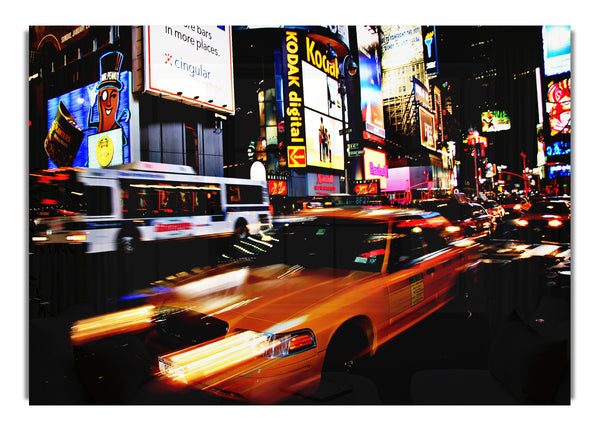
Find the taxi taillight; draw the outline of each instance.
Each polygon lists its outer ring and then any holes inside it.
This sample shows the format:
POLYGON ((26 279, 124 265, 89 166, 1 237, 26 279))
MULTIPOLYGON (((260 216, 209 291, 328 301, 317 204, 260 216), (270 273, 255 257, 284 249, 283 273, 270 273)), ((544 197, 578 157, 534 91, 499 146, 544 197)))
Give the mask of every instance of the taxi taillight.
POLYGON ((548 222, 548 226, 551 227, 558 227, 562 226, 563 223, 559 220, 558 220, 554 219, 556 220, 551 220, 548 222))

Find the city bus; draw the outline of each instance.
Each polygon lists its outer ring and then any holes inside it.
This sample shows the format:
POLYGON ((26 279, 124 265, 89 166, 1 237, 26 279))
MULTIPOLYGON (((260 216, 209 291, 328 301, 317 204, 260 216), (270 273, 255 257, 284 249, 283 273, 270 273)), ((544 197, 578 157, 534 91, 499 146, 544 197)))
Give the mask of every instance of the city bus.
POLYGON ((199 237, 234 236, 244 237, 272 226, 272 214, 266 182, 247 179, 198 176, 191 167, 147 162, 134 162, 113 168, 102 169, 82 168, 65 168, 44 170, 30 173, 29 195, 31 244, 36 248, 53 244, 80 245, 88 253, 119 251, 125 254, 133 254, 140 243, 147 242, 199 237))

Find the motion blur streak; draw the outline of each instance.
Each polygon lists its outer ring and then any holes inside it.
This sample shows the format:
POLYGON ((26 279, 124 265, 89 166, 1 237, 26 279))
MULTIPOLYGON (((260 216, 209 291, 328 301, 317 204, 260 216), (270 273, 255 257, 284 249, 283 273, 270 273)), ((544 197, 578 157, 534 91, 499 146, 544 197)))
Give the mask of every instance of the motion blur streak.
POLYGON ((247 267, 239 270, 213 276, 202 279, 177 288, 178 293, 182 296, 189 298, 201 295, 206 295, 234 287, 244 283, 247 280, 249 272, 247 267))
POLYGON ((153 319, 156 315, 155 307, 151 305, 147 305, 127 310, 117 312, 93 317, 75 322, 72 326, 71 331, 71 340, 73 344, 82 344, 100 338, 112 335, 143 329, 153 325, 153 319))
POLYGON ((187 383, 204 378, 211 377, 219 373, 239 366, 245 362, 260 356, 267 350, 269 338, 267 335, 250 331, 246 331, 203 346, 190 348, 164 355, 159 358, 159 363, 161 371, 174 380, 187 383))

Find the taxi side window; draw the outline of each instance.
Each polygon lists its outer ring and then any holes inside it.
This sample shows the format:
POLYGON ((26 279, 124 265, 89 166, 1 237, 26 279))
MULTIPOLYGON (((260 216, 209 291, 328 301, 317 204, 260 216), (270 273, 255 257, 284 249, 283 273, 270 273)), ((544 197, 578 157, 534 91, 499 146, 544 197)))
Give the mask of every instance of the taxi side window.
POLYGON ((389 263, 388 267, 390 272, 394 272, 406 267, 408 265, 415 259, 422 257, 425 253, 425 245, 420 232, 416 232, 408 228, 399 229, 395 232, 390 244, 390 248, 389 263))
POLYGON ((431 253, 442 249, 448 247, 448 244, 446 238, 442 237, 436 229, 430 228, 423 228, 422 231, 423 238, 425 242, 426 253, 431 253))

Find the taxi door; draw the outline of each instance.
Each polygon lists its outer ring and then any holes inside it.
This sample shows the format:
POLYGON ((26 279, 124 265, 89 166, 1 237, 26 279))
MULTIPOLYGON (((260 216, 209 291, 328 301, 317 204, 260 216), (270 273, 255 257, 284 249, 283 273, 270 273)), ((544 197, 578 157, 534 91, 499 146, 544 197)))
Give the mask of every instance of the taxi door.
POLYGON ((407 326, 420 319, 422 315, 438 304, 438 298, 446 292, 454 283, 451 268, 454 252, 433 228, 409 227, 393 229, 390 241, 390 248, 387 272, 390 324, 399 328, 407 326))
POLYGON ((426 299, 426 283, 430 276, 432 268, 425 256, 425 245, 419 228, 402 227, 402 228, 393 229, 390 241, 390 249, 387 270, 388 274, 387 279, 389 303, 389 320, 392 325, 403 319, 412 308, 416 307, 426 299))

